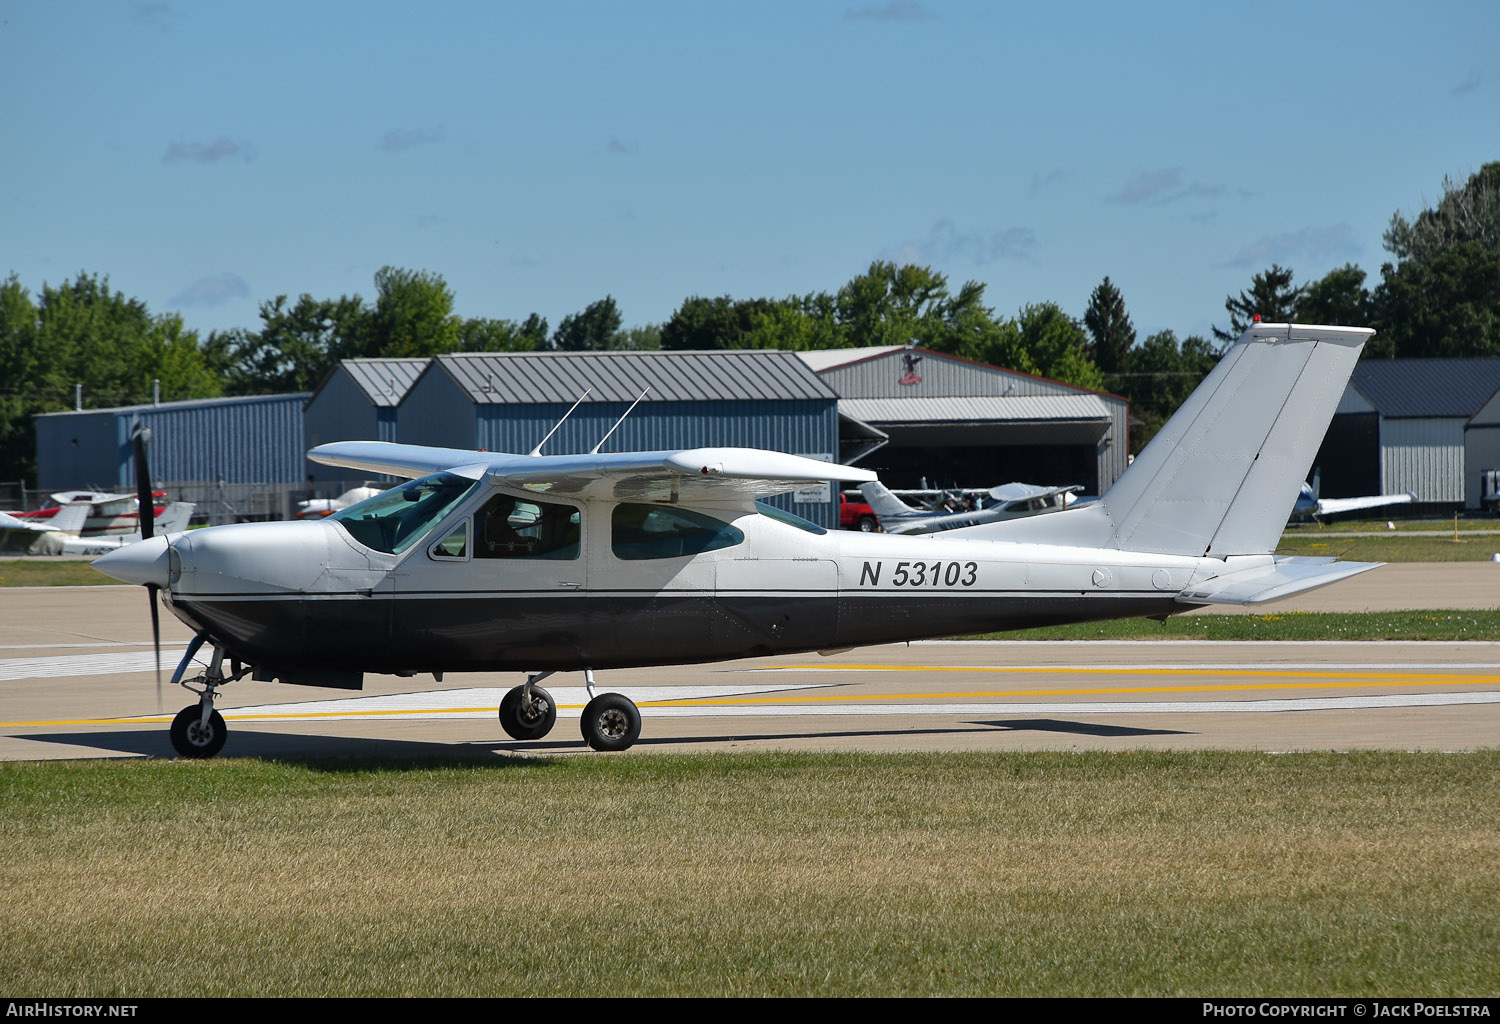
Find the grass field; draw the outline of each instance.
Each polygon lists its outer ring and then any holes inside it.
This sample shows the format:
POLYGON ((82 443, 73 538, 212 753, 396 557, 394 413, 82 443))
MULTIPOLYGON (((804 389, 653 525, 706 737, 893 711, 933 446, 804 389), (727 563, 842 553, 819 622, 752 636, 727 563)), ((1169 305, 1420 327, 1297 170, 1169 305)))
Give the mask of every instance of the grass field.
POLYGON ((1451 536, 1413 536, 1397 533, 1359 537, 1321 536, 1315 533, 1289 533, 1283 535, 1275 553, 1282 555, 1331 556, 1350 561, 1397 562, 1427 562, 1490 561, 1493 554, 1500 552, 1500 535, 1485 534, 1466 536, 1461 532, 1457 541, 1451 536))
POLYGON ((0 587, 63 586, 114 585, 120 582, 97 572, 84 560, 18 559, 0 561, 0 587))
POLYGON ((963 755, 716 755, 393 764, 218 762, 41 763, 0 765, 0 863, 7 905, 0 919, 0 991, 64 996, 343 995, 1037 995, 1492 996, 1500 991, 1500 751, 1465 755, 1150 753, 963 755))

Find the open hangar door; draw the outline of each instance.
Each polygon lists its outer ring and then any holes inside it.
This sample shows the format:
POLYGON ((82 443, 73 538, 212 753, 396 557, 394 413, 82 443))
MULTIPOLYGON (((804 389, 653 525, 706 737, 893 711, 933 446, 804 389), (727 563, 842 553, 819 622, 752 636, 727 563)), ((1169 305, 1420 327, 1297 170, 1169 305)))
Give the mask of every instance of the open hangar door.
POLYGON ((1064 423, 1050 422, 922 425, 877 424, 890 437, 887 443, 858 461, 861 467, 875 470, 884 484, 895 489, 922 487, 924 476, 929 487, 986 488, 1013 481, 1042 485, 1082 485, 1089 494, 1099 494, 1099 450, 1111 423, 1107 420, 1064 423))

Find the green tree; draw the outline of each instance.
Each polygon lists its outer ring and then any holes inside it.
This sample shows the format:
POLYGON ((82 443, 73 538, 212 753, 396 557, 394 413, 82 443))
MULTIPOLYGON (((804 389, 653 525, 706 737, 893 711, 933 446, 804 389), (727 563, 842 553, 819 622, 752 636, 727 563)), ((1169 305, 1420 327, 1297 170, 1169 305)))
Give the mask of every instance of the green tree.
POLYGON ((1351 263, 1331 271, 1321 279, 1302 287, 1294 312, 1295 321, 1300 323, 1342 326, 1366 326, 1371 322, 1370 295, 1364 284, 1366 277, 1365 271, 1351 263))
POLYGON ((212 338, 210 346, 213 360, 227 366, 227 389, 234 394, 273 394, 312 390, 344 354, 361 354, 368 346, 370 310, 359 296, 344 296, 336 300, 318 300, 305 293, 290 307, 284 294, 260 304, 261 329, 257 332, 237 331, 212 338))
POLYGON ((1231 295, 1226 298, 1225 307, 1230 319, 1229 330, 1213 327, 1214 336, 1222 342, 1232 342, 1239 337, 1258 314, 1262 322, 1279 323, 1292 321, 1303 290, 1292 286, 1293 270, 1273 264, 1270 268, 1254 276, 1249 292, 1242 291, 1238 297, 1231 295))
POLYGON ((1382 266, 1382 281, 1370 299, 1378 332, 1366 353, 1377 356, 1451 356, 1500 354, 1500 162, 1491 162, 1460 186, 1446 179, 1442 200, 1410 221, 1397 212, 1384 236, 1385 246, 1398 260, 1382 266))
POLYGON ((546 346, 546 321, 533 314, 527 321, 521 324, 505 319, 472 318, 461 321, 458 332, 458 349, 467 352, 520 352, 533 351, 546 346))
POLYGON ((72 280, 56 286, 44 284, 35 302, 14 273, 0 287, 0 367, 4 367, 0 396, 0 479, 34 479, 34 414, 72 408, 75 384, 81 386, 86 409, 150 402, 155 381, 160 381, 163 399, 206 397, 219 394, 219 382, 194 332, 185 329, 179 316, 153 316, 144 302, 110 290, 107 279, 81 272, 72 280))
POLYGON ((613 348, 622 323, 622 316, 614 299, 608 295, 603 299, 593 302, 581 312, 564 317, 552 338, 552 348, 562 351, 601 351, 613 348))
POLYGON ((339 359, 353 355, 401 357, 431 356, 459 349, 461 321, 453 312, 454 296, 441 276, 427 271, 413 271, 387 266, 375 274, 376 296, 374 308, 369 317, 367 333, 360 337, 339 339, 356 343, 335 352, 339 359))
POLYGON ((1084 330, 1055 303, 1046 302, 1024 306, 1017 318, 1021 343, 1043 376, 1092 389, 1102 389, 1105 383, 1099 369, 1089 358, 1086 351, 1088 339, 1084 330))
POLYGON ((726 295, 712 299, 696 296, 686 299, 661 328, 661 345, 666 351, 732 349, 744 347, 743 338, 755 325, 758 315, 772 312, 772 302, 762 299, 737 301, 726 295))
POLYGON ((1084 317, 1084 324, 1091 337, 1093 360, 1104 374, 1124 372, 1127 368, 1130 351, 1136 340, 1135 329, 1126 311, 1122 295, 1107 275, 1091 295, 1089 305, 1084 317))

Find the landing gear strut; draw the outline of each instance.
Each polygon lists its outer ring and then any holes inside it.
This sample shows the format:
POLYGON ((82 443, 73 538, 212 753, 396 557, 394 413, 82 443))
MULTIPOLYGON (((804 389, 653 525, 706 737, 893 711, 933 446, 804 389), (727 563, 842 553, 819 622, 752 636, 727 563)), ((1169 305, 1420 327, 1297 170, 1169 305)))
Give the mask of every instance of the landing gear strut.
POLYGON ((218 687, 238 679, 251 670, 234 665, 232 675, 226 676, 223 670, 224 648, 216 646, 208 667, 203 674, 191 680, 182 680, 183 673, 206 638, 200 634, 193 640, 174 674, 172 682, 200 695, 198 703, 184 708, 174 718, 169 734, 173 747, 180 756, 190 758, 210 758, 221 750, 227 737, 227 728, 222 717, 213 707, 218 687), (202 683, 202 690, 194 690, 192 683, 202 683))
MULTIPOLYGON (((622 751, 634 744, 641 732, 641 716, 635 704, 621 693, 597 693, 592 669, 584 669, 585 683, 590 700, 581 714, 581 736, 592 749, 600 751, 622 751)), ((506 733, 518 740, 540 739, 553 729, 557 715, 556 705, 550 693, 536 684, 555 672, 543 671, 529 675, 525 683, 506 692, 499 709, 499 719, 506 733)))

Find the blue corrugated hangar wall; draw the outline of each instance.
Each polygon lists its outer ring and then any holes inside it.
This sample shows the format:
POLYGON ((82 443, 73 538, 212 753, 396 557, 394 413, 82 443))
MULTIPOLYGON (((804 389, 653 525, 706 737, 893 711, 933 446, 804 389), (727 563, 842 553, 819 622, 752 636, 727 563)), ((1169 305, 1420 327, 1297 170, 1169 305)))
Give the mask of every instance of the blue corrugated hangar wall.
POLYGON ((135 489, 130 435, 137 420, 152 431, 150 458, 152 478, 157 482, 294 483, 304 479, 303 408, 309 393, 213 399, 37 415, 38 488, 45 491, 72 488, 135 489))
MULTIPOLYGON (((605 444, 603 451, 647 451, 709 446, 738 446, 764 448, 835 461, 838 448, 837 395, 790 352, 779 351, 731 351, 723 352, 653 352, 468 354, 438 356, 411 388, 400 408, 400 440, 405 443, 522 453, 532 450, 586 390, 590 394, 542 449, 545 455, 589 452, 647 386, 652 389, 605 444)), ((793 495, 779 496, 774 503, 827 527, 837 527, 837 489, 827 488, 828 500, 796 501, 793 495)))

